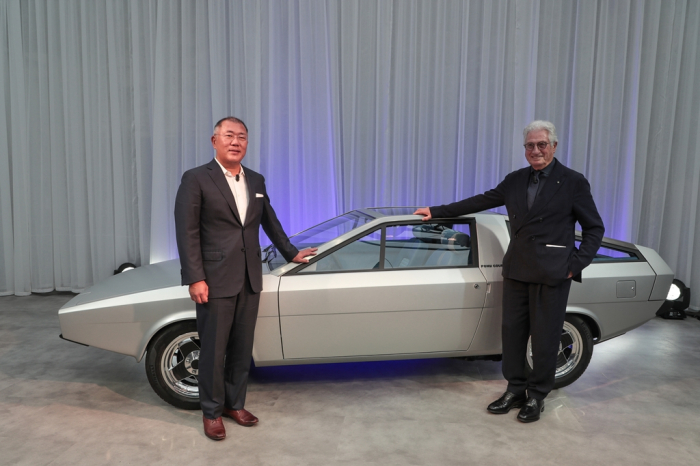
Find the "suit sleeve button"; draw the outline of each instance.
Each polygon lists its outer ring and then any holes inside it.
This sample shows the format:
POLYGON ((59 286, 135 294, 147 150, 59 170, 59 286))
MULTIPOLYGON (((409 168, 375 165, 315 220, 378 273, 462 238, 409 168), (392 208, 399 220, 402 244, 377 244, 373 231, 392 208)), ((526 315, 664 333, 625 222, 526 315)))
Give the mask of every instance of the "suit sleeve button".
POLYGON ((531 236, 530 239, 532 241, 536 240, 535 239, 535 236, 531 236))
POLYGON ((543 218, 541 218, 540 217, 539 222, 543 222, 543 218))

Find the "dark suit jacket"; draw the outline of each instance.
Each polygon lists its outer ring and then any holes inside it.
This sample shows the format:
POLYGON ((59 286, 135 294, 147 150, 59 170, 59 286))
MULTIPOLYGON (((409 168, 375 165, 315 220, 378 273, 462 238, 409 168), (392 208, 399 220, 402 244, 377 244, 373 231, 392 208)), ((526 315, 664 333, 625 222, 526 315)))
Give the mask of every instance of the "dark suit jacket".
POLYGON ((453 217, 481 211, 505 205, 510 219, 511 240, 503 261, 503 277, 519 281, 556 286, 563 282, 570 270, 577 281, 581 280, 581 271, 590 264, 600 246, 604 232, 604 226, 591 195, 589 183, 583 175, 566 167, 555 159, 555 164, 541 191, 537 196, 529 212, 527 206, 527 190, 531 168, 527 167, 508 174, 497 187, 484 193, 451 204, 429 208, 433 217, 453 217), (577 220, 581 226, 583 238, 579 249, 575 247, 575 225, 577 220))
POLYGON ((270 203, 263 176, 244 166, 248 190, 249 204, 246 213, 246 223, 242 226, 233 195, 219 164, 213 159, 208 164, 197 167, 184 173, 177 193, 175 209, 176 236, 181 265, 182 285, 188 285, 205 279, 208 284, 210 298, 234 297, 242 290, 247 271, 253 291, 257 293, 262 290, 262 267, 259 240, 259 229, 261 225, 268 236, 285 258, 290 262, 299 252, 289 241, 270 203))

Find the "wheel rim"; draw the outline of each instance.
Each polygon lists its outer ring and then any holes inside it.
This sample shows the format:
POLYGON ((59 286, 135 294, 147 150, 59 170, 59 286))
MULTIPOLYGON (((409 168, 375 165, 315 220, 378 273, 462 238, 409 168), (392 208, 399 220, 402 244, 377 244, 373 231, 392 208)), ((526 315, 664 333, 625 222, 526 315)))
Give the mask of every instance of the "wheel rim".
POLYGON ((200 346, 197 332, 190 332, 181 335, 176 338, 165 348, 161 362, 161 370, 164 381, 168 388, 179 395, 195 400, 199 398, 197 377, 198 373, 199 355, 200 346))
MULTIPOLYGON (((582 359, 583 341, 580 334, 574 326, 565 320, 559 346, 559 351, 557 357, 557 365, 555 374, 555 378, 561 378, 571 373, 576 367, 582 359)), ((526 357, 529 367, 533 368, 531 337, 528 341, 526 357)))

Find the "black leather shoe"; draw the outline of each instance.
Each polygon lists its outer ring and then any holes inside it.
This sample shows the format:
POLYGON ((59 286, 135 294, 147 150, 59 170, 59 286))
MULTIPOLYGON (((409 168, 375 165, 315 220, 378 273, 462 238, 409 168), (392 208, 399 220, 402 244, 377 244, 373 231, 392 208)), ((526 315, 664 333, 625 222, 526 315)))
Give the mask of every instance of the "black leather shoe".
POLYGON ((506 414, 513 408, 521 407, 526 400, 526 396, 524 393, 520 395, 516 395, 510 392, 506 391, 499 399, 490 404, 487 409, 490 413, 497 414, 506 414))
POLYGON ((539 400, 529 397, 524 405, 521 409, 517 417, 518 420, 525 423, 534 422, 540 419, 540 413, 544 411, 544 400, 539 400))

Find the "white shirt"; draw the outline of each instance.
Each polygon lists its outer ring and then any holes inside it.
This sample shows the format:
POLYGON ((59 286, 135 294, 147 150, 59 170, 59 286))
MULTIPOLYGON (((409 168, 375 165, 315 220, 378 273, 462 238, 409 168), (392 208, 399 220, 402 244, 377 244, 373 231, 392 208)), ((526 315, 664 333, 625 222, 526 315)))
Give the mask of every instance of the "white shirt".
POLYGON ((245 225, 246 214, 249 201, 248 196, 247 183, 244 171, 241 164, 239 175, 239 181, 236 181, 236 175, 234 175, 229 171, 215 158, 216 161, 222 169, 235 200, 242 225, 245 225))

